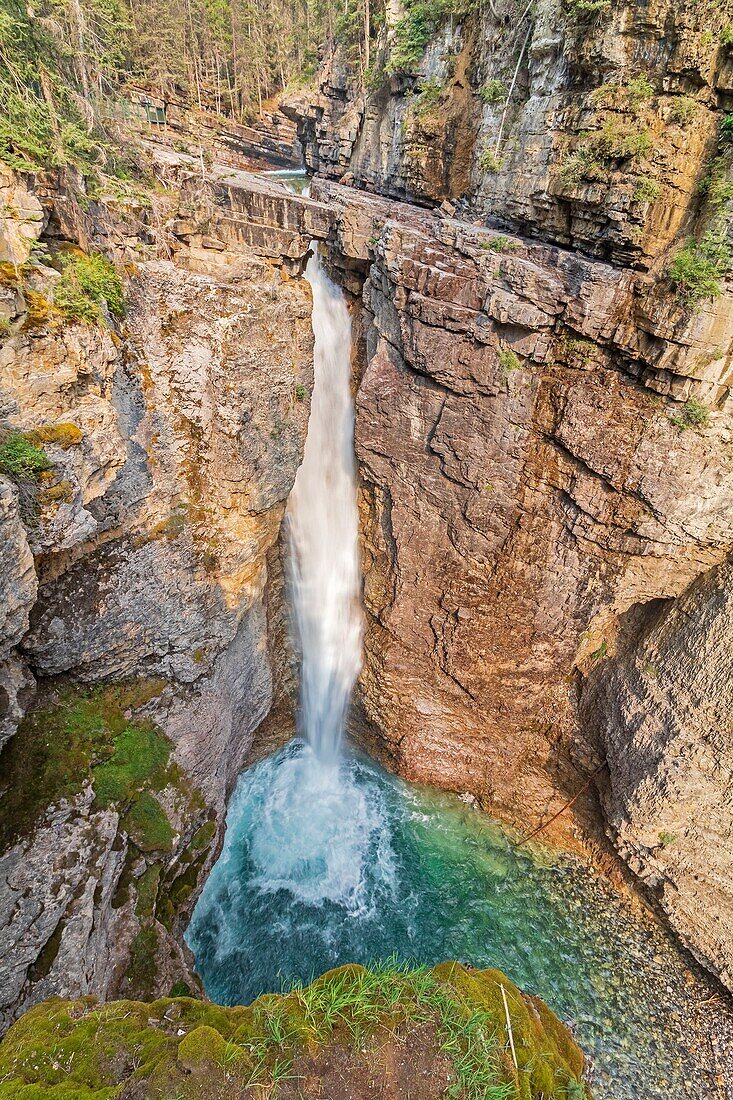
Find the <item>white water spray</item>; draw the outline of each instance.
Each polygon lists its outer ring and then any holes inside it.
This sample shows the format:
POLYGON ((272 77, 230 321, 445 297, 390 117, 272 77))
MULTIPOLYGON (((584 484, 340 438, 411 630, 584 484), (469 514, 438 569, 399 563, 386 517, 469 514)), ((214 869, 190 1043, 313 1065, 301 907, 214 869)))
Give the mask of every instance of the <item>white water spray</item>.
POLYGON ((303 736, 321 763, 334 763, 338 758, 350 696, 360 668, 362 630, 355 469, 353 445, 354 414, 350 386, 351 323, 342 292, 328 278, 315 251, 304 273, 313 292, 314 386, 305 451, 288 504, 293 601, 302 655, 300 715, 303 736))

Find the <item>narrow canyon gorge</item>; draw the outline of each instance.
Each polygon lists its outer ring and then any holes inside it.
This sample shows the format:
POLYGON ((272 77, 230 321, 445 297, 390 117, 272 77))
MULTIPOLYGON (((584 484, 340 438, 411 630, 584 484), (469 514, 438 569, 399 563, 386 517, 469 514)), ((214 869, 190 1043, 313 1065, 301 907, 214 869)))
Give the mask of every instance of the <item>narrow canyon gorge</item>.
POLYGON ((0 1024, 0 1098, 252 1096, 571 1098, 733 1098, 733 138, 733 8, 729 0, 494 0, 464 7, 389 0, 358 50, 335 36, 311 72, 242 125, 193 101, 146 92, 143 123, 109 110, 104 138, 134 149, 147 174, 133 187, 58 161, 29 169, 0 145, 0 1024), (645 985, 612 991, 626 1029, 617 1049, 599 987, 598 1045, 568 977, 535 985, 515 941, 535 924, 551 972, 555 938, 600 969, 605 938, 629 936, 645 985), (63 1013, 62 1046, 102 1042, 94 998, 105 1004, 106 1051, 129 1003, 139 1046, 112 1071, 60 1064, 71 1089, 17 1067, 63 1013), (323 966, 286 985, 309 960, 346 965, 338 982, 369 984, 370 961, 395 956, 398 978, 350 1044, 329 1038, 323 966), (499 1061, 506 1092, 479 1091, 447 1050, 471 1051, 478 1017, 507 1032, 499 1061), (664 995, 691 1062, 652 1084, 642 1065, 663 1051, 664 995), (500 930, 469 883, 494 875, 521 898, 500 930), (285 1017, 302 1040, 280 1081, 259 1027, 271 1038, 285 1017), (382 1084, 374 1083, 364 1042, 379 1019, 382 1084), (393 893, 404 918, 377 930, 379 898, 393 893), (432 919, 451 896, 463 940, 432 919), (427 840, 433 865, 416 857, 418 831, 444 814, 427 840), (304 868, 322 890, 305 920, 304 868), (328 906, 362 922, 345 940, 328 906), (445 997, 457 1001, 468 1031, 457 1034, 445 997), (298 803, 304 816, 283 825, 282 806, 298 803), (494 934, 508 961, 481 952, 494 934), (355 748, 337 773, 342 733, 355 748), (635 1055, 621 1048, 649 1020, 635 1055))

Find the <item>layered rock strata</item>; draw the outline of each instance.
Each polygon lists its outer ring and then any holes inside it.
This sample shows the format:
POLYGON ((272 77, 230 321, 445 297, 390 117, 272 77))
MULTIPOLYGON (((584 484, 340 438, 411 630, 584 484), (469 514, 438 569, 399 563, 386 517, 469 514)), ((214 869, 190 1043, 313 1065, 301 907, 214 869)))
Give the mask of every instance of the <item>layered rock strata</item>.
POLYGON ((21 725, 1 756, 3 794, 0 921, 2 928, 2 1021, 50 994, 148 994, 165 991, 177 980, 191 980, 179 941, 197 890, 215 853, 227 797, 258 725, 291 684, 292 664, 282 649, 282 575, 278 547, 282 515, 304 445, 312 380, 310 293, 306 281, 290 277, 276 248, 198 238, 192 246, 173 232, 181 198, 173 192, 148 215, 93 205, 86 211, 74 203, 61 183, 12 181, 20 225, 6 227, 1 306, 5 317, 1 349, 3 440, 42 448, 46 466, 36 479, 15 475, 1 479, 4 737, 21 725), (43 258, 28 263, 32 244, 39 236, 55 256, 81 242, 88 251, 102 245, 124 273, 126 316, 122 323, 71 318, 55 300, 61 274, 43 258))

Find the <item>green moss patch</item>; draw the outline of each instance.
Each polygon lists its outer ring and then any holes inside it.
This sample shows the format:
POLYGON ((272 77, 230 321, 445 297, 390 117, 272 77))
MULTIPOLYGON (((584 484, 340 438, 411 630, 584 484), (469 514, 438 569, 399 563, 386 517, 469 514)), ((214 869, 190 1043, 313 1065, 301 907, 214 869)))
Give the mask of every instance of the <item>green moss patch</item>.
MULTIPOLYGON (((162 790, 168 783, 180 783, 180 772, 169 764, 171 744, 152 723, 125 716, 161 693, 163 681, 141 680, 93 688, 70 686, 58 691, 54 702, 27 715, 0 755, 0 774, 3 778, 0 805, 0 846, 2 850, 19 837, 28 834, 40 820, 48 807, 75 796, 88 781, 93 784, 97 803, 103 807, 116 803, 131 810, 133 801, 146 789, 162 790)), ((142 826, 151 816, 143 811, 133 816, 137 826, 142 826)), ((154 835, 159 838, 162 832, 159 821, 154 835)))
MULTIPOLYGON (((143 1095, 216 1098, 224 1085, 233 1096, 248 1085, 269 1089, 278 1083, 308 1081, 308 1096, 337 1060, 354 1082, 371 1080, 384 1057, 406 1051, 419 1038, 421 1053, 436 1068, 434 1087, 422 1095, 468 1100, 577 1100, 588 1095, 582 1083, 584 1057, 566 1028, 539 999, 523 995, 499 970, 473 971, 451 962, 431 970, 408 970, 390 963, 371 967, 345 966, 324 975, 309 986, 281 995, 265 995, 248 1007, 223 1008, 188 998, 164 998, 147 1004, 127 1000, 99 1006, 90 997, 77 1001, 52 1000, 34 1008, 12 1027, 0 1047, 0 1100, 42 1095, 48 1100, 118 1096, 132 1080, 143 1095), (448 1077, 447 1091, 437 1078, 448 1077)), ((141 966, 157 945, 144 940, 149 930, 140 934, 132 949, 141 966)), ((385 1092, 383 1096, 404 1096, 399 1090, 385 1092)))
POLYGON ((171 851, 174 834, 164 810, 157 798, 148 791, 144 789, 134 800, 122 823, 124 828, 141 852, 164 851, 171 851))

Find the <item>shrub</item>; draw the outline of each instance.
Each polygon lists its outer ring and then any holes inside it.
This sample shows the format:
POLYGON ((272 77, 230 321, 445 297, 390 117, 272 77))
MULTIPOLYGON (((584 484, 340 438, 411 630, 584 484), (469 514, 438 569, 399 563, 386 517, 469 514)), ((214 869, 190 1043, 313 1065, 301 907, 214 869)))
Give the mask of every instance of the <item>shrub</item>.
POLYGON ((721 210, 726 207, 733 198, 733 180, 728 179, 728 173, 730 169, 729 156, 725 153, 720 153, 711 163, 708 170, 699 183, 699 190, 701 194, 706 195, 711 205, 721 210))
POLYGON ((415 110, 417 115, 421 116, 429 114, 437 105, 444 91, 444 87, 442 83, 435 79, 426 79, 421 81, 418 86, 418 92, 415 102, 415 110))
POLYGON ((721 32, 720 39, 721 45, 726 49, 733 47, 733 23, 728 23, 723 28, 721 32))
POLYGON ((0 446, 0 471, 15 480, 28 481, 37 481, 41 473, 51 468, 52 464, 44 450, 30 442, 22 432, 13 431, 6 435, 0 446))
POLYGON ((303 384, 297 384, 295 388, 295 396, 296 400, 301 401, 305 399, 307 391, 303 384))
POLYGON ((589 21, 595 17, 598 17, 611 9, 611 0, 565 0, 568 13, 579 21, 589 21))
POLYGON ((602 167, 601 163, 590 147, 581 145, 573 153, 568 155, 561 163, 558 174, 561 182, 570 185, 578 184, 584 179, 591 179, 597 176, 602 167))
POLYGON ((480 248, 487 251, 499 253, 514 252, 517 248, 516 242, 502 235, 498 235, 488 240, 480 242, 480 248))
POLYGON ((699 106, 696 100, 688 96, 678 96, 672 104, 670 114, 671 121, 682 125, 688 125, 697 115, 699 110, 699 106))
POLYGON ((689 428, 704 428, 708 426, 710 415, 709 409, 695 398, 689 398, 686 402, 680 415, 671 418, 673 424, 683 431, 689 428))
POLYGON ((592 149, 603 159, 617 159, 621 160, 634 159, 646 155, 651 149, 651 136, 646 128, 640 128, 636 126, 623 126, 613 119, 606 122, 600 130, 589 137, 588 142, 592 149))
POLYGON ((124 315, 124 298, 120 279, 111 262, 99 253, 85 255, 73 253, 61 255, 63 273, 54 288, 54 304, 57 310, 70 319, 91 324, 99 324, 105 321, 105 310, 118 319, 124 315))
POLYGON ((490 79, 483 84, 479 91, 480 98, 487 104, 495 104, 504 100, 507 94, 504 82, 498 79, 490 79))
POLYGON ((522 368, 522 364, 520 359, 514 352, 509 349, 501 349, 498 354, 498 361, 502 377, 506 381, 511 373, 522 368))
POLYGON ((721 124, 720 139, 721 144, 727 144, 733 142, 733 112, 726 114, 721 124))
POLYGON ((687 306, 694 308, 706 299, 715 299, 721 295, 721 279, 730 271, 731 257, 725 222, 721 219, 709 229, 699 242, 691 238, 677 253, 667 271, 668 276, 676 287, 678 299, 687 306))
POLYGON ((479 159, 479 165, 482 171, 487 172, 499 172, 503 168, 506 158, 497 156, 492 149, 484 149, 481 153, 479 159))
POLYGON ((637 108, 642 102, 654 96, 655 92, 654 88, 646 76, 643 75, 632 80, 626 85, 626 89, 629 106, 633 109, 637 108))
POLYGON ((638 181, 631 201, 638 203, 644 203, 656 201, 660 196, 662 189, 661 184, 649 177, 641 177, 638 181))

